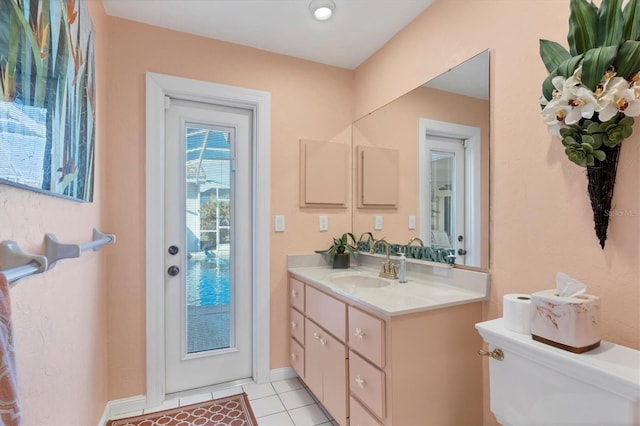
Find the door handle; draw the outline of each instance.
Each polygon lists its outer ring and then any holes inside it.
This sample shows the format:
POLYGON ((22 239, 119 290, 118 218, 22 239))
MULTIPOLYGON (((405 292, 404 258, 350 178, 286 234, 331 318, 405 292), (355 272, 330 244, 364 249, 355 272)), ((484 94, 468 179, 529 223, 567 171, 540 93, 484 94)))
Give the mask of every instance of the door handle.
POLYGON ((177 266, 173 265, 168 268, 167 273, 171 276, 175 276, 179 274, 180 270, 177 266))
POLYGON ((175 245, 171 245, 168 249, 168 253, 171 255, 175 255, 179 252, 179 248, 175 245))

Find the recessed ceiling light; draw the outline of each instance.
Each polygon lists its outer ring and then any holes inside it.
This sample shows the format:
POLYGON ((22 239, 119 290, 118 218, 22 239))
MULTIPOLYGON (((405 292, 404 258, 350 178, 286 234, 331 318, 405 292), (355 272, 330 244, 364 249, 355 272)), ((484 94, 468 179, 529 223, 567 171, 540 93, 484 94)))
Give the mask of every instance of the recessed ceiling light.
POLYGON ((335 9, 335 4, 333 0, 312 0, 309 7, 310 10, 315 19, 322 21, 330 19, 335 9))

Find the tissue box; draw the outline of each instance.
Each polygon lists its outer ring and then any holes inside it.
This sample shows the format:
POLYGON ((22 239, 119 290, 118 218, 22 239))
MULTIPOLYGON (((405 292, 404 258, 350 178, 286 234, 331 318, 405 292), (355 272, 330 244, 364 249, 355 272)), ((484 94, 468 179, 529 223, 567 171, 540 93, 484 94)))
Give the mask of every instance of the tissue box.
POLYGON ((563 297, 557 296, 557 289, 536 292, 531 295, 531 313, 530 330, 533 339, 574 353, 583 353, 599 346, 601 338, 599 330, 600 304, 599 297, 586 294, 570 297, 563 297))

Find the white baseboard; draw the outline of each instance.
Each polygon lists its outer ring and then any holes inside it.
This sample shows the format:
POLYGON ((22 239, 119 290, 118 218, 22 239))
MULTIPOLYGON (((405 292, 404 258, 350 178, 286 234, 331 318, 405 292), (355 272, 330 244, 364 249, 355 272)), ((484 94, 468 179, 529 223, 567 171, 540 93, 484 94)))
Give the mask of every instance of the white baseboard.
POLYGON ((283 367, 285 368, 272 369, 270 373, 270 382, 285 380, 290 378, 294 378, 298 376, 296 372, 290 367, 283 367))
MULTIPOLYGON (((103 415, 99 423, 99 426, 104 426, 110 418, 121 415, 143 410, 147 408, 146 399, 145 394, 132 397, 109 401, 106 405, 103 415)), ((283 367, 285 368, 274 369, 270 371, 269 379, 273 382, 297 377, 297 373, 290 367, 283 367)))
POLYGON ((98 426, 104 426, 108 420, 116 416, 133 413, 134 412, 143 410, 147 408, 146 400, 146 396, 142 395, 132 397, 109 401, 106 406, 102 417, 98 426))

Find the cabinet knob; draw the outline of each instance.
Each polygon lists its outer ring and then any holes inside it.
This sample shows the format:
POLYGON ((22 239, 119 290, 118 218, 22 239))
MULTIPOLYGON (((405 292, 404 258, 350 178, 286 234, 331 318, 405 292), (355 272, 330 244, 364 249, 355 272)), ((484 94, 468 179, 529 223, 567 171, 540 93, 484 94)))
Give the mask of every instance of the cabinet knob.
POLYGON ((291 321, 291 327, 293 328, 297 328, 297 323, 295 321, 291 321))
POLYGON ((355 328, 355 332, 354 333, 355 337, 360 338, 358 339, 363 339, 365 335, 364 331, 363 330, 359 328, 355 328))
POLYGON ((365 382, 366 381, 359 376, 355 376, 357 377, 354 379, 356 383, 360 388, 364 388, 365 382))
POLYGON ((321 346, 325 346, 326 345, 326 341, 324 339, 320 338, 319 341, 321 345, 321 346))
POLYGON ((320 339, 320 335, 316 332, 314 332, 313 335, 314 339, 318 340, 320 339))
POLYGON ((291 292, 291 296, 295 298, 296 297, 298 296, 298 292, 294 289, 292 289, 291 292))

